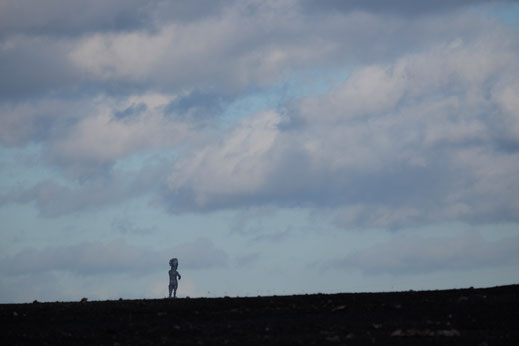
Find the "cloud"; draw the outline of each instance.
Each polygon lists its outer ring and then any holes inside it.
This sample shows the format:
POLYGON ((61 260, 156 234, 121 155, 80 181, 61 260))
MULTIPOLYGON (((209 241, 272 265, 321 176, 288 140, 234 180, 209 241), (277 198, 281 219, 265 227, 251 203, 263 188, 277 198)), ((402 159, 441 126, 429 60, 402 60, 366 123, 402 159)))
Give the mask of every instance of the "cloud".
MULTIPOLYGON (((0 4, 0 141, 4 153, 0 207, 22 211, 5 205, 23 203, 40 213, 22 223, 42 221, 48 226, 78 216, 92 215, 138 201, 196 218, 202 213, 225 211, 212 216, 231 227, 232 236, 248 245, 286 242, 301 232, 300 226, 278 224, 306 212, 314 230, 382 228, 392 230, 449 222, 485 225, 519 221, 519 101, 519 43, 514 25, 503 18, 517 9, 510 1, 416 1, 212 0, 174 1, 152 0, 51 0, 45 1, 3 0, 0 4)), ((226 273, 219 267, 242 269, 262 258, 254 251, 229 255, 215 242, 202 238, 186 243, 163 244, 161 249, 130 244, 130 240, 94 241, 27 249, 0 259, 0 294, 12 297, 74 297, 94 290, 97 297, 114 297, 107 287, 142 297, 148 286, 161 293, 168 259, 178 256, 185 271, 196 270, 208 282, 226 273), (100 287, 92 278, 98 274, 105 280, 100 287)), ((476 234, 442 238, 403 237, 370 250, 347 254, 330 265, 349 270, 365 259, 365 273, 416 273, 449 269, 443 257, 460 269, 515 264, 516 238, 490 243, 476 234), (377 251, 388 259, 388 263, 377 262, 377 251)), ((117 218, 103 227, 113 236, 138 237, 138 242, 155 230, 153 223, 117 218)), ((221 292, 228 283, 219 280, 221 292)), ((18 242, 31 235, 15 237, 18 242)))
MULTIPOLYGON (((172 40, 170 27, 183 26, 187 19, 194 21, 219 11, 221 3, 217 1, 193 1, 188 4, 178 4, 156 0, 136 1, 122 1, 118 0, 102 1, 95 0, 87 5, 81 1, 50 0, 44 3, 35 3, 31 1, 7 1, 0 3, 0 71, 3 77, 0 83, 1 97, 29 97, 46 94, 50 91, 70 92, 71 88, 92 88, 92 83, 96 83, 95 90, 120 92, 125 87, 133 88, 140 81, 148 82, 154 76, 156 86, 173 54, 179 47, 172 40), (114 84, 105 83, 109 77, 113 77, 114 84), (125 86, 118 83, 121 78, 125 81, 125 86), (171 54, 166 57, 161 52, 171 54)), ((187 44, 188 38, 181 33, 178 37, 187 44)), ((147 90, 151 85, 140 85, 147 90)), ((175 85, 183 87, 185 82, 175 85)))
MULTIPOLYGON (((44 3, 21 0, 4 0, 0 5, 0 36, 17 34, 58 35, 74 36, 97 31, 129 31, 139 29, 153 30, 155 26, 167 22, 177 22, 182 23, 200 20, 208 17, 222 15, 226 8, 240 6, 246 9, 250 15, 262 8, 269 7, 275 9, 280 7, 285 9, 300 8, 309 14, 321 11, 332 11, 349 12, 357 10, 379 13, 423 14, 456 9, 460 7, 488 3, 483 0, 465 0, 451 1, 445 0, 437 1, 433 4, 416 2, 409 0, 400 0, 389 3, 380 0, 358 1, 321 1, 309 0, 280 2, 276 1, 245 1, 195 0, 181 4, 175 1, 145 0, 91 0, 88 5, 79 0, 49 0, 44 3)), ((509 1, 500 1, 505 3, 509 1)))
MULTIPOLYGON (((318 49, 309 49, 293 43, 283 33, 288 30, 276 8, 260 5, 252 18, 246 6, 232 6, 222 16, 205 18, 185 24, 169 23, 162 25, 159 30, 151 32, 142 31, 92 34, 77 41, 69 56, 76 67, 95 80, 121 80, 127 82, 142 82, 147 84, 151 81, 163 87, 172 88, 207 88, 217 85, 221 88, 234 89, 256 84, 263 84, 271 82, 287 69, 311 62, 322 57, 327 49, 326 45, 318 49), (266 40, 272 31, 282 34, 276 41, 266 40), (264 28, 268 23, 269 29, 264 28)), ((301 26, 300 18, 294 18, 295 25, 301 26)), ((293 37, 296 33, 288 33, 293 37)), ((322 46, 317 40, 316 45, 322 46)))
POLYGON ((134 95, 120 100, 106 99, 98 100, 96 113, 87 116, 68 128, 60 137, 54 138, 49 147, 49 154, 52 160, 68 168, 74 173, 80 175, 85 171, 112 164, 127 155, 160 148, 173 148, 194 134, 189 123, 169 118, 164 115, 164 108, 172 98, 161 94, 134 95), (132 116, 121 116, 125 112, 129 112, 132 116))
POLYGON ((278 133, 277 126, 280 121, 279 115, 274 112, 266 112, 245 119, 233 130, 232 134, 216 145, 209 146, 199 149, 194 156, 187 156, 175 162, 175 169, 168 179, 168 186, 171 192, 182 196, 181 200, 173 198, 169 200, 171 208, 176 211, 193 207, 203 209, 211 206, 214 197, 218 198, 222 204, 231 203, 241 196, 247 196, 254 194, 264 186, 270 167, 265 161, 276 160, 271 150, 275 143, 278 133))
POLYGON ((152 92, 118 96, 106 96, 98 95, 90 99, 89 95, 75 99, 45 98, 27 101, 0 104, 0 143, 6 146, 24 146, 31 143, 41 144, 43 152, 49 163, 62 167, 73 177, 85 177, 102 173, 116 162, 130 155, 161 149, 171 149, 184 144, 189 139, 200 136, 196 130, 196 119, 182 119, 175 114, 167 113, 165 109, 177 96, 152 92))
POLYGON ((333 16, 316 16, 314 11, 307 10, 297 1, 280 2, 272 1, 261 2, 251 1, 232 3, 216 15, 200 17, 186 23, 171 21, 162 22, 155 30, 113 31, 102 31, 86 35, 73 42, 68 57, 73 65, 92 81, 112 81, 158 87, 172 91, 195 88, 206 89, 217 87, 222 93, 235 93, 251 86, 268 86, 292 72, 312 66, 332 65, 337 66, 351 63, 380 61, 413 48, 418 48, 453 36, 453 32, 464 35, 472 35, 489 26, 489 21, 479 16, 466 14, 454 14, 442 19, 443 26, 438 28, 436 16, 418 19, 406 18, 387 19, 372 13, 337 13, 333 16), (307 26, 308 21, 316 22, 312 27, 307 26))
POLYGON ((36 95, 50 90, 75 86, 80 75, 68 58, 66 53, 70 46, 68 40, 59 40, 47 37, 13 36, 0 40, 0 72, 3 77, 0 81, 0 101, 19 97, 36 95))
POLYGON ((7 77, 0 84, 10 95, 0 101, 0 142, 5 146, 23 146, 35 142, 40 145, 48 163, 65 171, 65 177, 81 186, 76 190, 47 181, 31 188, 13 189, 2 200, 35 201, 45 215, 58 215, 92 206, 113 204, 144 190, 131 184, 165 188, 159 195, 168 209, 175 212, 207 211, 255 206, 326 208, 336 211, 335 223, 343 227, 402 227, 423 222, 456 220, 489 222, 517 220, 517 190, 512 178, 517 173, 518 123, 516 100, 518 70, 517 37, 496 21, 464 7, 470 2, 442 2, 443 9, 456 8, 460 11, 437 12, 430 6, 401 1, 402 13, 422 13, 418 18, 412 15, 386 16, 387 4, 380 2, 318 5, 324 10, 344 5, 341 11, 313 12, 316 3, 293 1, 260 1, 207 4, 201 1, 186 7, 186 19, 168 12, 176 7, 175 3, 149 1, 134 13, 129 10, 135 3, 102 2, 89 12, 78 2, 63 3, 55 0, 42 9, 42 21, 31 11, 19 13, 12 2, 2 3, 6 12, 22 20, 4 22, 0 54, 7 77), (324 68, 351 71, 345 80, 318 95, 302 97, 270 110, 252 114, 225 130, 217 120, 223 106, 250 92, 267 89, 295 71, 324 68), (175 152, 173 168, 154 175, 159 180, 154 185, 135 179, 125 179, 110 189, 100 181, 114 183, 114 166, 127 158, 152 151, 175 152), (54 9, 60 14, 78 11, 84 16, 74 24, 63 18, 53 23, 54 9), (104 197, 94 198, 87 192, 105 189, 104 197), (47 206, 47 193, 60 199, 47 206))
POLYGON ((337 208, 340 215, 336 221, 345 227, 398 227, 451 220, 474 222, 517 221, 518 193, 514 178, 519 172, 517 145, 519 141, 513 95, 516 85, 513 76, 519 76, 516 40, 509 36, 496 42, 493 32, 469 41, 457 40, 400 57, 390 64, 374 64, 355 69, 346 80, 323 95, 304 97, 293 107, 254 114, 243 120, 214 143, 192 149, 193 153, 177 160, 168 179, 169 193, 165 198, 173 211, 202 211, 249 206, 310 206, 314 208, 337 208))
POLYGON ((434 237, 402 236, 367 249, 358 251, 347 255, 342 258, 325 263, 323 267, 341 270, 350 270, 354 269, 372 275, 384 274, 403 275, 422 274, 448 270, 454 271, 478 269, 489 267, 505 266, 518 263, 519 237, 504 238, 498 241, 487 241, 478 232, 466 232, 457 236, 445 237, 434 237))
POLYGON ((150 18, 149 8, 156 6, 160 1, 150 0, 141 1, 111 0, 106 1, 96 0, 91 1, 87 4, 79 0, 51 0, 44 2, 35 2, 28 0, 4 0, 0 5, 0 35, 15 34, 43 34, 78 35, 88 32, 100 30, 127 30, 142 27, 150 18))
POLYGON ((8 102, 0 103, 0 142, 3 146, 10 147, 23 147, 29 144, 34 143, 38 144, 51 142, 53 138, 58 137, 71 126, 95 110, 94 104, 83 99, 77 99, 71 100, 52 97, 47 98, 40 98, 19 102, 8 102))
MULTIPOLYGON (((385 13, 405 15, 414 15, 427 14, 452 10, 473 5, 486 4, 489 2, 485 0, 440 0, 433 3, 429 2, 419 2, 411 0, 398 0, 389 2, 382 0, 350 0, 348 1, 334 0, 324 2, 316 0, 303 0, 302 2, 309 10, 326 11, 336 11, 347 12, 360 10, 378 13, 385 13)), ((498 1, 502 3, 511 2, 508 0, 498 1)))
POLYGON ((4 0, 0 5, 0 36, 17 34, 78 36, 88 33, 102 31, 130 31, 140 29, 152 30, 161 23, 173 21, 183 22, 192 21, 212 15, 216 15, 221 11, 224 4, 228 5, 231 1, 215 0, 193 0, 186 3, 182 3, 175 1, 147 0, 92 0, 87 4, 80 0, 49 0, 44 3, 27 0, 4 0))
POLYGON ((16 203, 33 203, 42 217, 58 217, 67 214, 94 211, 121 203, 130 199, 157 193, 162 181, 166 179, 165 174, 166 169, 162 162, 147 165, 136 172, 126 173, 121 171, 111 172, 85 180, 76 184, 61 183, 50 179, 43 180, 30 187, 17 186, 0 195, 0 205, 16 203))
MULTIPOLYGON (((113 0, 109 1, 97 1, 87 6, 81 1, 52 0, 48 3, 36 5, 28 1, 3 3, 0 31, 0 70, 5 77, 0 83, 2 95, 25 97, 56 91, 66 92, 73 88, 85 87, 100 91, 124 92, 125 88, 175 93, 192 89, 206 90, 216 88, 223 95, 236 95, 251 87, 263 87, 271 85, 292 72, 311 67, 335 66, 383 61, 407 51, 411 51, 457 35, 470 36, 483 32, 495 25, 492 21, 471 12, 443 14, 440 25, 435 11, 418 19, 411 16, 388 18, 376 12, 341 11, 319 16, 313 7, 299 1, 243 1, 233 2, 211 1, 194 1, 187 4, 149 0, 142 2, 113 0)), ((319 2, 317 9, 328 7, 319 2)))
POLYGON ((193 270, 204 269, 225 266, 227 262, 227 255, 223 250, 216 248, 212 242, 204 237, 191 242, 174 246, 170 246, 163 250, 154 250, 150 248, 128 244, 125 240, 119 239, 106 243, 98 241, 94 242, 84 242, 72 245, 57 246, 40 249, 26 248, 11 256, 0 258, 0 272, 6 276, 12 276, 31 275, 35 273, 52 272, 65 272, 81 276, 85 276, 105 274, 139 274, 155 272, 163 270, 167 272, 169 258, 178 257, 182 268, 193 270))
POLYGON ((174 114, 178 117, 196 125, 201 129, 208 127, 215 127, 215 122, 228 106, 234 98, 227 95, 223 94, 218 90, 204 90, 194 89, 182 95, 179 95, 177 99, 173 100, 165 109, 166 115, 174 114))
POLYGON ((146 77, 151 71, 150 71, 161 59, 165 58, 165 50, 169 42, 172 39, 173 31, 164 31, 161 36, 144 32, 118 33, 97 33, 80 40, 76 45, 70 55, 70 59, 80 68, 97 78, 101 80, 119 78, 126 78, 132 80, 139 80, 146 77))

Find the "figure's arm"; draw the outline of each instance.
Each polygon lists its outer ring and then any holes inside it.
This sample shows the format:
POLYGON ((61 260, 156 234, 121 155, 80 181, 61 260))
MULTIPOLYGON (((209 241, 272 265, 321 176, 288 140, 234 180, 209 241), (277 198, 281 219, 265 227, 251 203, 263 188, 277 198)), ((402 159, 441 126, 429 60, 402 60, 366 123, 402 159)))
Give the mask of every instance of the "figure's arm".
POLYGON ((180 281, 181 277, 180 273, 177 272, 178 278, 180 281))

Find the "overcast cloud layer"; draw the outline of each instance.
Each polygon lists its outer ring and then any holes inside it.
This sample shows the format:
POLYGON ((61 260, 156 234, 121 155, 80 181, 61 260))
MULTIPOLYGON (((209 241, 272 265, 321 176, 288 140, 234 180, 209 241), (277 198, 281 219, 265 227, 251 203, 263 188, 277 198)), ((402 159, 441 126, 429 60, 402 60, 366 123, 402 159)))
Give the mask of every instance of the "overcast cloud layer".
MULTIPOLYGON (((311 0, 261 1, 47 1, 1 1, 0 5, 0 143, 2 147, 0 209, 35 209, 34 218, 50 225, 86 215, 100 215, 109 208, 124 208, 130 201, 145 200, 146 209, 173 219, 193 214, 203 220, 221 212, 241 215, 248 210, 259 210, 251 222, 270 218, 260 210, 299 211, 321 216, 326 223, 309 228, 367 231, 377 229, 396 232, 448 223, 490 227, 505 224, 516 230, 519 218, 519 45, 517 21, 518 5, 516 1, 315 1, 311 0)), ((127 232, 125 241, 102 232, 115 224, 109 221, 89 239, 69 231, 60 235, 60 248, 26 240, 17 251, 0 259, 0 271, 9 278, 0 285, 7 300, 15 294, 11 287, 34 269, 90 275, 112 271, 126 273, 151 270, 174 252, 189 260, 186 269, 224 267, 230 257, 240 264, 262 261, 259 248, 245 253, 212 238, 210 229, 174 234, 179 241, 161 249, 145 246, 127 232), (193 256, 207 250, 215 259, 193 256), (74 253, 80 254, 77 261, 66 260, 74 253)), ((360 268, 360 272, 421 272, 425 268, 410 265, 401 257, 381 268, 372 255, 386 252, 388 259, 407 246, 413 254, 440 247, 440 242, 427 245, 419 238, 403 238, 366 252, 352 252, 320 261, 330 268, 360 268)), ((473 246, 455 248, 468 257, 457 268, 469 263, 517 265, 517 237, 490 244, 468 232, 454 242, 467 240, 484 254, 502 251, 500 256, 478 258, 473 246)), ((254 239, 280 235, 288 244, 298 233, 284 228, 271 233, 259 226, 254 239)), ((18 227, 15 220, 3 231, 6 247, 18 227)), ((170 227, 142 216, 146 229, 170 227)), ((434 266, 437 253, 423 259, 434 266)), ((150 231, 146 242, 160 243, 150 231)))

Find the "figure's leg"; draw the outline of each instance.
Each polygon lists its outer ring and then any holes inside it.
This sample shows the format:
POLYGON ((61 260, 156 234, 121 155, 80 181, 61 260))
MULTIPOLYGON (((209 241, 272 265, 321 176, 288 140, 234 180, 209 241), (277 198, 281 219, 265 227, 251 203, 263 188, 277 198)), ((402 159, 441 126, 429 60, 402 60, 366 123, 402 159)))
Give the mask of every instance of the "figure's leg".
POLYGON ((171 298, 172 294, 172 289, 173 289, 172 285, 169 285, 169 298, 171 298))
POLYGON ((174 298, 176 298, 176 293, 177 289, 175 286, 174 291, 174 298))

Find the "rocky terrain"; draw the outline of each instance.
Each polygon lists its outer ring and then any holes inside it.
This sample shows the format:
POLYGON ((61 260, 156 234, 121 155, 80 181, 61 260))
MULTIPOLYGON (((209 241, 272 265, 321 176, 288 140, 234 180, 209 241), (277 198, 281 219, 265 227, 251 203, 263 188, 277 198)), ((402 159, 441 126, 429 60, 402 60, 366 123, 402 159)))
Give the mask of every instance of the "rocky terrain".
POLYGON ((519 345, 519 284, 492 288, 378 293, 318 294, 308 295, 231 298, 216 298, 96 301, 14 304, 0 304, 1 345, 149 345, 172 344, 206 345, 329 344, 366 345, 519 345))

